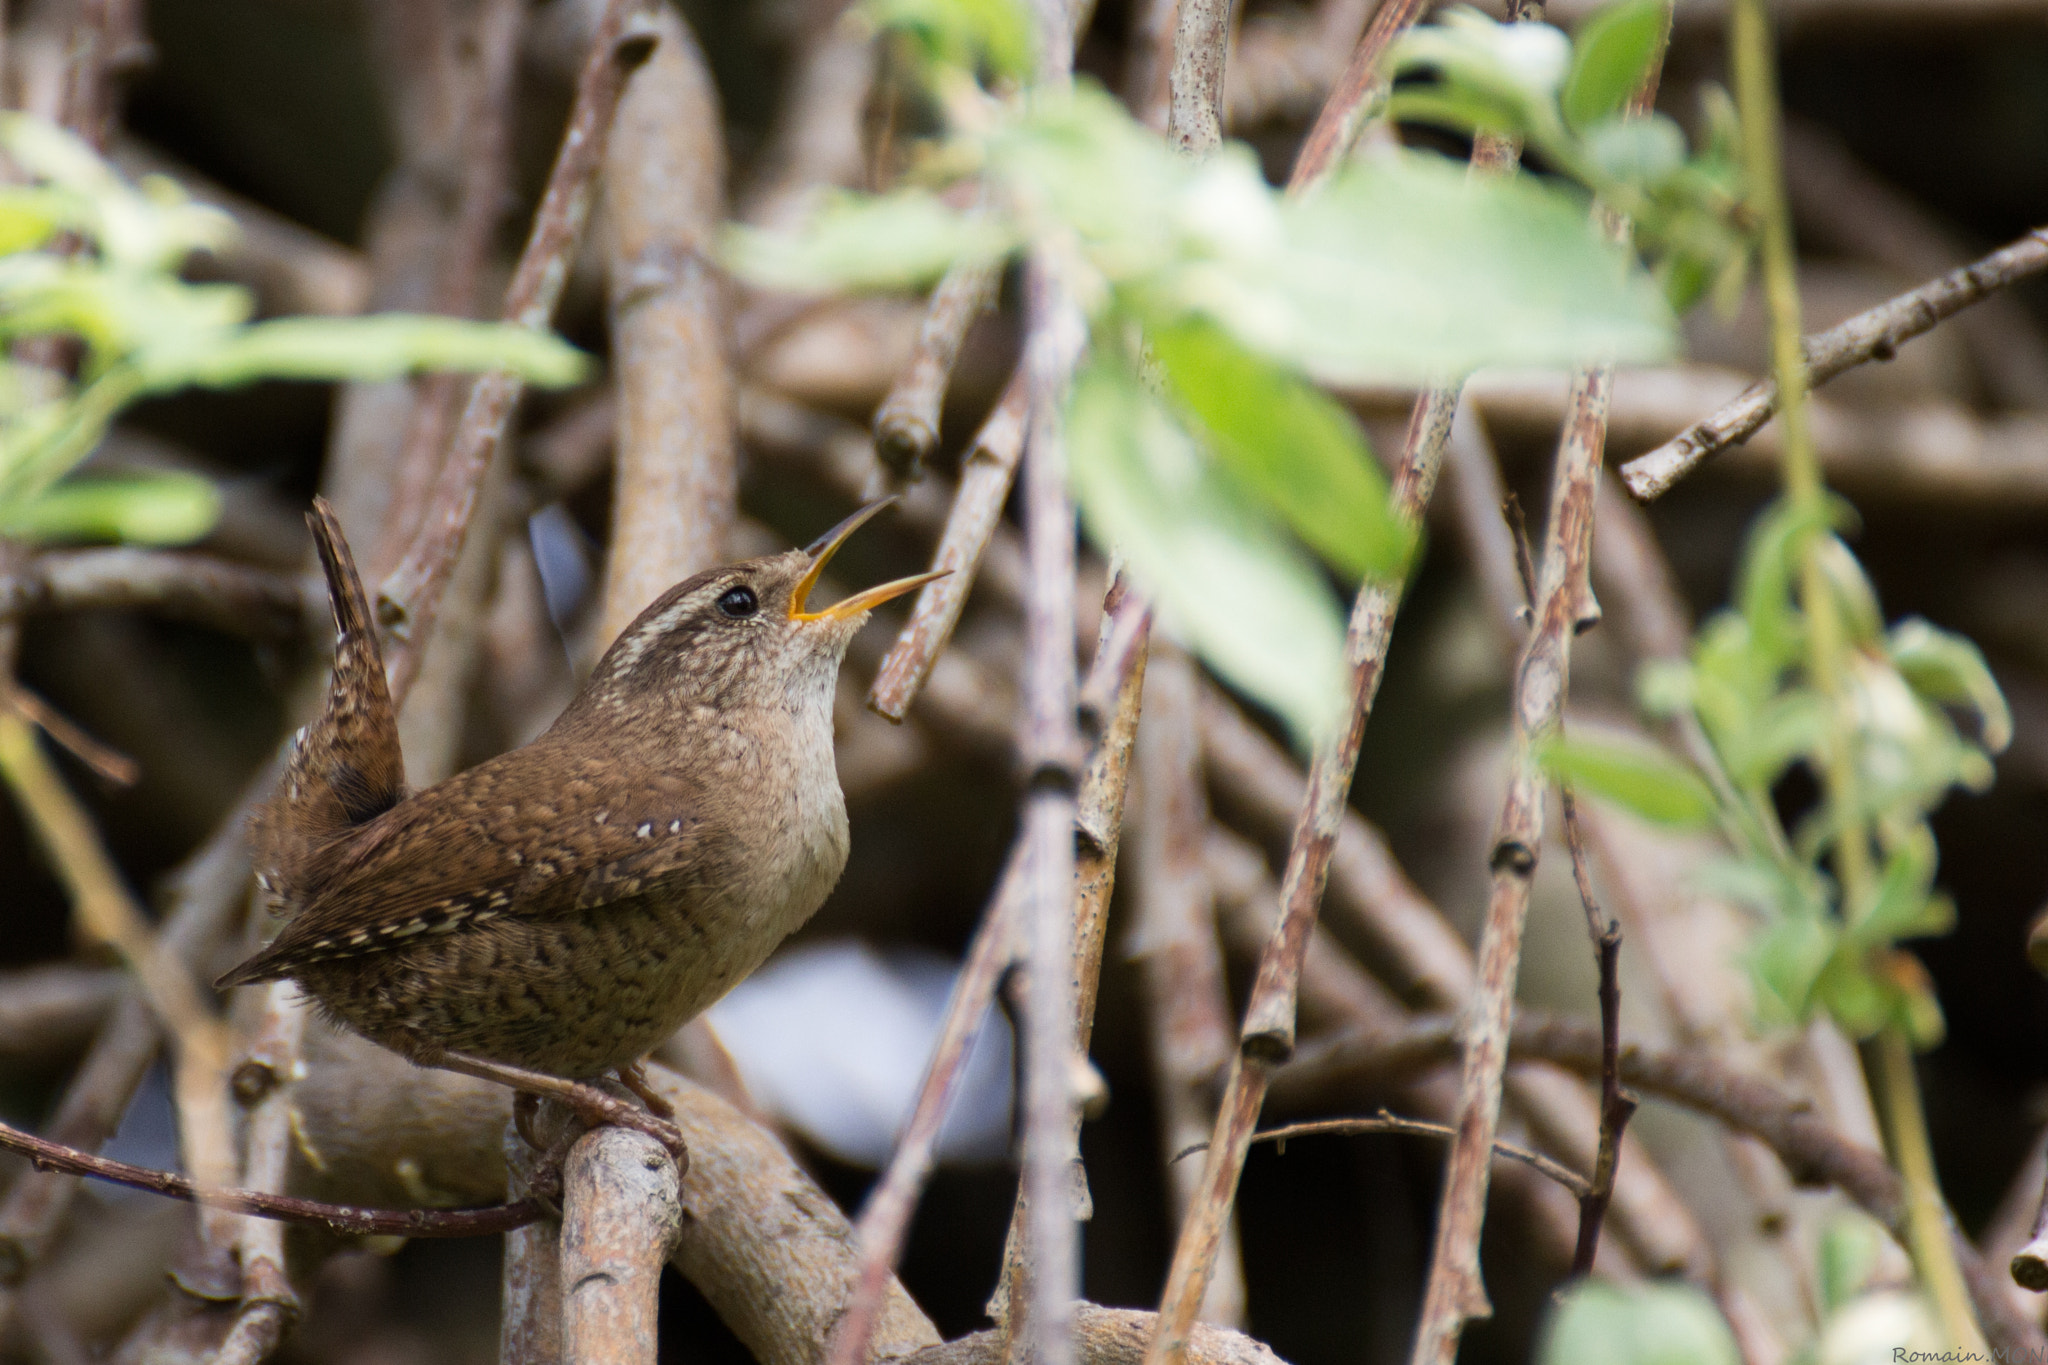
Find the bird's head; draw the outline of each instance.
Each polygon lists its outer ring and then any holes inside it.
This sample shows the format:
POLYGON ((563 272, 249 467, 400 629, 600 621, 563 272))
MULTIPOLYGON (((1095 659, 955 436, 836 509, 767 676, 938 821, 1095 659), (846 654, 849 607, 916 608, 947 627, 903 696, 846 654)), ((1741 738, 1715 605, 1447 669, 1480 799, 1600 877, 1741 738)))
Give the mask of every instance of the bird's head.
POLYGON ((634 620, 609 647, 572 710, 656 698, 686 705, 730 709, 744 706, 795 707, 829 700, 844 651, 873 608, 943 575, 944 571, 910 576, 859 592, 829 606, 814 607, 809 599, 829 561, 851 534, 895 500, 891 497, 864 506, 807 548, 744 561, 703 572, 669 589, 634 620))

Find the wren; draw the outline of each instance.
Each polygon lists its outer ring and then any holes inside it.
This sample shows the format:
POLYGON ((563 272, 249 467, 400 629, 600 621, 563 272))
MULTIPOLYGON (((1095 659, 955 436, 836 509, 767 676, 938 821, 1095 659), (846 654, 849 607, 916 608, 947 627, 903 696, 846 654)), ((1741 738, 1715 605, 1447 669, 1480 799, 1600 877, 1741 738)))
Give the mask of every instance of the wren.
POLYGON ((449 1068, 563 1099, 590 1121, 625 1122, 674 1143, 673 1130, 584 1082, 612 1071, 651 1104, 637 1060, 759 966, 827 898, 849 855, 848 821, 834 763, 833 702, 842 656, 871 608, 939 576, 918 574, 810 611, 807 598, 839 545, 887 502, 866 506, 809 548, 708 570, 668 589, 617 638, 552 728, 529 744, 408 795, 374 618, 332 509, 318 499, 309 518, 327 581, 337 636, 333 676, 322 715, 297 737, 277 794, 251 823, 260 883, 287 923, 268 946, 219 979, 220 988, 289 977, 332 1019, 421 1065, 449 1068))

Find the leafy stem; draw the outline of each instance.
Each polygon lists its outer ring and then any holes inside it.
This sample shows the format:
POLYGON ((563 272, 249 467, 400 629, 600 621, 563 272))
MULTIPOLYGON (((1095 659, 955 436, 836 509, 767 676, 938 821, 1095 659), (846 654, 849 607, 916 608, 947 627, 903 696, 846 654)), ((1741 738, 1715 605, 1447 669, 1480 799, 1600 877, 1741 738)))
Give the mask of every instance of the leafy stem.
MULTIPOLYGON (((1832 821, 1832 850, 1845 920, 1866 918, 1878 897, 1863 796, 1859 790, 1855 700, 1850 694, 1851 649, 1836 586, 1830 582, 1824 555, 1834 536, 1828 528, 1827 495, 1808 423, 1807 388, 1793 235, 1783 188, 1775 57, 1764 0, 1735 0, 1730 17, 1731 60, 1750 203, 1760 230, 1760 275, 1767 311, 1773 372, 1780 392, 1785 494, 1798 529, 1794 551, 1806 624, 1805 665, 1828 713, 1823 777, 1832 821)), ((1909 1248, 1942 1323, 1946 1339, 1977 1352, 1985 1349, 1950 1243, 1909 1041, 1897 1018, 1887 1021, 1876 1038, 1877 1089, 1894 1155, 1906 1187, 1909 1248)))

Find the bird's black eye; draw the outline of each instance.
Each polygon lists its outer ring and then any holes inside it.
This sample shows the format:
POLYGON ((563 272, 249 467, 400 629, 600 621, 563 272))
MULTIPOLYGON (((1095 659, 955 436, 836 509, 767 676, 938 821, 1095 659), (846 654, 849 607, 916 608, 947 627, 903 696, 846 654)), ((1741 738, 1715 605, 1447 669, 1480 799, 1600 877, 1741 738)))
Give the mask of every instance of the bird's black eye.
POLYGON ((756 595, 749 587, 736 586, 729 589, 717 599, 717 607, 725 616, 736 619, 754 616, 759 609, 756 595))

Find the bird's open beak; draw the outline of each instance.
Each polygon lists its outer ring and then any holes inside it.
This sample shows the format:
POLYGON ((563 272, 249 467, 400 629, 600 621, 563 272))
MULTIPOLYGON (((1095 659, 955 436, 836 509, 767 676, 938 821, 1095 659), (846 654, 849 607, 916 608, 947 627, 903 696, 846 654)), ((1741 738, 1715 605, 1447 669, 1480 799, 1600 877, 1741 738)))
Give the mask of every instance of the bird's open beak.
POLYGON ((827 564, 845 541, 864 524, 897 500, 893 495, 868 504, 848 517, 807 548, 813 563, 791 593, 789 618, 796 621, 814 621, 840 619, 856 615, 882 603, 909 592, 952 571, 943 570, 911 576, 862 591, 819 611, 807 612, 803 607, 827 564))

